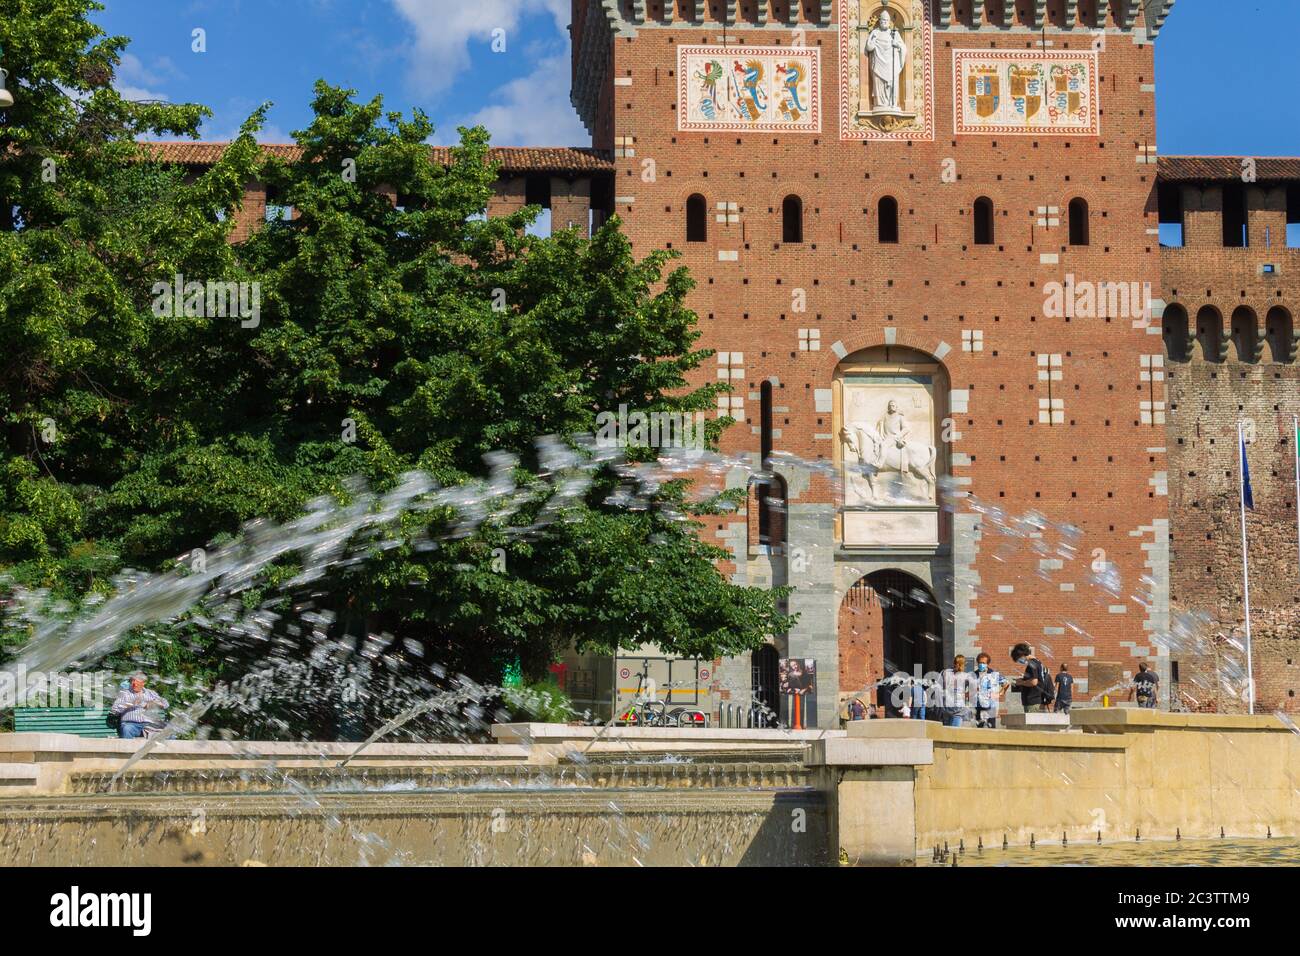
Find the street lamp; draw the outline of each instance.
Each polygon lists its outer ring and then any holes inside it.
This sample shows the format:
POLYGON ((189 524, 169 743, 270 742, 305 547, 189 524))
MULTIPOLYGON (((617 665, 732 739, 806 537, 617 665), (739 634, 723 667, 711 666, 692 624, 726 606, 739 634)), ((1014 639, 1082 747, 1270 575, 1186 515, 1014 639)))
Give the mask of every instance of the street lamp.
MULTIPOLYGON (((6 108, 11 107, 14 103, 14 97, 7 89, 5 83, 9 74, 2 68, 0 68, 0 108, 6 108)), ((3 57, 3 48, 0 46, 0 57, 3 57)))

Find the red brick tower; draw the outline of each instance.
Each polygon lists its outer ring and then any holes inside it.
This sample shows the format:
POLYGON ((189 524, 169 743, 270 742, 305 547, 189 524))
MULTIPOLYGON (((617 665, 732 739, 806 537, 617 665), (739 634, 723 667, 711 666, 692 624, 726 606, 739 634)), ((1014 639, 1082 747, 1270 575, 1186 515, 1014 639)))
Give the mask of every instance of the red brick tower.
MULTIPOLYGON (((716 356, 707 371, 734 386, 721 410, 737 419, 723 446, 762 470, 766 451, 776 487, 765 503, 780 516, 739 515, 709 528, 734 556, 728 571, 740 582, 795 585, 789 606, 800 622, 776 641, 779 655, 817 660, 819 725, 832 727, 837 703, 890 668, 929 668, 985 648, 1005 670, 1009 644, 1028 640, 1051 662, 1071 662, 1081 697, 1093 696, 1148 656, 1167 674, 1167 657, 1156 640, 1168 624, 1167 478, 1160 324, 1144 310, 1143 287, 1159 290, 1152 43, 1172 2, 1157 0, 573 0, 574 101, 597 146, 615 155, 613 205, 639 253, 666 246, 679 250, 699 285, 689 301, 716 356), (932 476, 956 493, 948 512, 932 476), (814 466, 784 464, 780 452, 814 466)), ((736 698, 750 695, 748 660, 722 662, 724 684, 736 698)))

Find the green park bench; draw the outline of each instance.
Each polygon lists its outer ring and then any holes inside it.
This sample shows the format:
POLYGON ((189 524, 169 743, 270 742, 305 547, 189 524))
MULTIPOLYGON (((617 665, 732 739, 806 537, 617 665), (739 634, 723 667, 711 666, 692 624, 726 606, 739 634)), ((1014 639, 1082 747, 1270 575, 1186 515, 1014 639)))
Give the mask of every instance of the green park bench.
POLYGON ((15 733, 64 733, 90 738, 114 738, 118 732, 107 724, 108 707, 19 707, 14 709, 13 725, 15 733))

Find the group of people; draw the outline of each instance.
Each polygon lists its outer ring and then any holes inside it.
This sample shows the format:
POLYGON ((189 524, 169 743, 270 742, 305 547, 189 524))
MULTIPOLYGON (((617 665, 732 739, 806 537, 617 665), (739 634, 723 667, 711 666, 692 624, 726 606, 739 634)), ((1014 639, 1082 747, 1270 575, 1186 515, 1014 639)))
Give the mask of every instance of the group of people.
MULTIPOLYGON (((1072 705, 1074 677, 1063 662, 1055 675, 1036 655, 1033 646, 1022 642, 1010 648, 1010 658, 1024 673, 1017 677, 1008 677, 994 668, 991 655, 985 651, 977 655, 973 670, 967 670, 966 656, 958 654, 951 666, 929 681, 900 674, 884 682, 880 706, 864 704, 858 697, 848 701, 844 717, 849 721, 881 716, 921 719, 937 719, 947 726, 971 726, 995 729, 1002 703, 1009 692, 1018 693, 1025 713, 1069 713, 1072 705)), ((1156 708, 1159 678, 1143 661, 1129 688, 1129 700, 1144 708, 1156 708)))

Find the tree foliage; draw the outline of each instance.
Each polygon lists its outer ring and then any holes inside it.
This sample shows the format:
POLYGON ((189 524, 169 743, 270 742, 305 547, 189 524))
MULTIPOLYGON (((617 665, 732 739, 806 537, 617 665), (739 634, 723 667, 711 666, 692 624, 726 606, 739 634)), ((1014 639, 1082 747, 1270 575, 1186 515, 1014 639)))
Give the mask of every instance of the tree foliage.
MULTIPOLYGON (((108 83, 125 41, 102 36, 86 18, 87 0, 0 0, 0 42, 17 101, 0 124, 0 193, 9 218, 0 230, 0 396, 5 431, 0 449, 0 571, 73 599, 105 589, 120 568, 163 569, 191 550, 228 537, 253 518, 290 519, 316 495, 348 496, 351 475, 382 491, 410 469, 424 469, 446 487, 482 479, 487 453, 511 453, 518 484, 543 488, 536 439, 592 433, 601 410, 700 412, 714 407, 718 385, 692 388, 687 378, 709 353, 697 349, 696 317, 683 305, 692 280, 661 251, 637 260, 614 218, 588 239, 570 230, 543 239, 526 233, 537 209, 485 216, 496 178, 483 129, 464 129, 449 166, 430 163, 431 123, 420 111, 407 118, 318 81, 311 125, 296 134, 302 158, 265 160, 255 144, 260 110, 216 164, 195 177, 149 159, 142 134, 195 135, 203 107, 126 103, 108 83), (255 326, 238 318, 157 314, 154 283, 186 279, 257 283, 261 308, 255 326), (227 241, 245 182, 255 177, 295 213, 236 245, 227 241)), ((638 509, 610 502, 623 478, 608 468, 551 523, 525 533, 545 499, 464 537, 444 537, 445 513, 405 522, 403 544, 330 574, 322 591, 345 632, 384 631, 443 665, 489 682, 515 657, 533 679, 569 644, 607 653, 653 641, 671 653, 708 657, 745 651, 788 625, 774 592, 731 585, 715 567, 727 553, 702 541, 685 482, 666 482, 638 509), (430 535, 439 547, 414 546, 430 535)), ((133 635, 126 647, 202 682, 258 656, 191 621, 133 635)))

